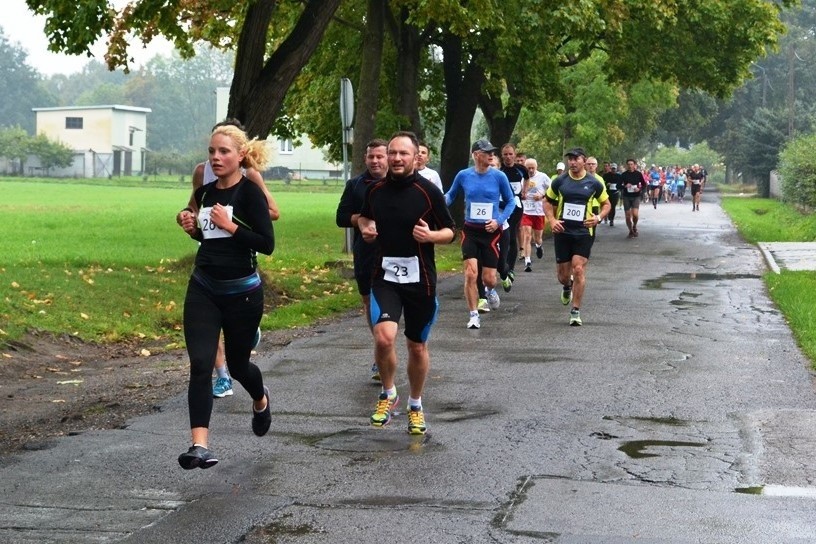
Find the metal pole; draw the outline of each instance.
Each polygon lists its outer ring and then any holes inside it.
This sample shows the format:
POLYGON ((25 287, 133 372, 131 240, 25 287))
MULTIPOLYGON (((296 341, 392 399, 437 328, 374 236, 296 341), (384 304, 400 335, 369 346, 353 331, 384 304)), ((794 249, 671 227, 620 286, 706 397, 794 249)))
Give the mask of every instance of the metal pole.
MULTIPOLYGON (((340 88, 340 110, 342 129, 343 174, 344 182, 349 179, 348 146, 352 138, 352 129, 354 113, 353 96, 353 88, 349 79, 342 77, 340 88)), ((347 228, 345 234, 345 238, 344 253, 351 253, 353 249, 353 228, 347 228)))

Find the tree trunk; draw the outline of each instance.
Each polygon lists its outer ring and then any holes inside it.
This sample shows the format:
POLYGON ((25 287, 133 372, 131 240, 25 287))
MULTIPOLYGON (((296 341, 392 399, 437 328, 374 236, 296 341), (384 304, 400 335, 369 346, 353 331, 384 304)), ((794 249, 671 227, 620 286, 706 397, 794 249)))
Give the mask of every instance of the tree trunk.
POLYGON ((397 84, 398 114, 407 121, 407 125, 401 128, 415 133, 421 141, 424 137, 419 112, 419 68, 421 52, 424 46, 420 37, 420 32, 418 28, 408 23, 409 11, 403 7, 400 13, 397 58, 398 73, 397 84))
POLYGON ((379 89, 384 37, 384 20, 387 0, 368 0, 366 23, 362 42, 361 65, 355 111, 354 140, 352 148, 352 161, 351 172, 353 176, 365 170, 365 161, 366 145, 375 135, 376 123, 379 101, 379 89))
POLYGON ((521 106, 519 102, 511 97, 506 108, 502 102, 501 96, 494 96, 487 93, 482 93, 479 100, 479 106, 483 112, 490 131, 490 142, 499 147, 509 142, 520 116, 521 106))
MULTIPOLYGON (((444 57, 443 62, 446 96, 446 109, 445 132, 441 147, 441 161, 440 174, 445 190, 449 188, 456 174, 469 165, 471 130, 481 88, 484 81, 484 73, 473 60, 463 67, 463 53, 461 39, 454 36, 447 36, 442 43, 444 57)), ((463 201, 460 197, 451 207, 452 214, 458 225, 463 223, 463 201)))
POLYGON ((286 94, 295 78, 314 52, 341 0, 308 0, 302 13, 291 33, 264 63, 264 53, 267 45, 266 36, 276 4, 276 0, 259 0, 250 4, 237 46, 235 70, 230 92, 228 116, 237 118, 244 124, 249 135, 265 138, 269 135, 283 103, 286 94))

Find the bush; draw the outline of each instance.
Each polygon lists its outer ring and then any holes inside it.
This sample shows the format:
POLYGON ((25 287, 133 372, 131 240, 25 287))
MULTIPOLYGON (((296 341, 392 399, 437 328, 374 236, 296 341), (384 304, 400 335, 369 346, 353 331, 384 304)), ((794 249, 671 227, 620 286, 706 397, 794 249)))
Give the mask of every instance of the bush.
POLYGON ((796 204, 802 205, 810 209, 816 208, 816 157, 812 151, 816 145, 816 133, 798 137, 788 142, 780 153, 778 170, 781 177, 783 200, 796 204))

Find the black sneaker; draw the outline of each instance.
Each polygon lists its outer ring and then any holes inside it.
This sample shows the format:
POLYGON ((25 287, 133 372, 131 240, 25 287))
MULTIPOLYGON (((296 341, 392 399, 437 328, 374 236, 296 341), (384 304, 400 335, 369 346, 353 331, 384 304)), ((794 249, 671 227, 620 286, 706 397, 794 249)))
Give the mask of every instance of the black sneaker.
POLYGON ((267 402, 266 408, 261 412, 256 412, 253 406, 252 429, 257 436, 264 436, 268 431, 271 425, 271 415, 269 393, 268 387, 264 386, 264 392, 267 402))
POLYGON ((525 272, 532 272, 532 270, 531 263, 526 263, 526 265, 524 271, 525 272))
POLYGON ((543 248, 541 245, 537 245, 539 246, 536 246, 536 255, 538 259, 541 259, 543 256, 543 248))
POLYGON ((181 467, 186 470, 190 470, 196 468, 206 469, 211 467, 218 463, 218 460, 214 454, 205 447, 195 445, 190 447, 188 451, 182 454, 178 457, 178 461, 181 467))

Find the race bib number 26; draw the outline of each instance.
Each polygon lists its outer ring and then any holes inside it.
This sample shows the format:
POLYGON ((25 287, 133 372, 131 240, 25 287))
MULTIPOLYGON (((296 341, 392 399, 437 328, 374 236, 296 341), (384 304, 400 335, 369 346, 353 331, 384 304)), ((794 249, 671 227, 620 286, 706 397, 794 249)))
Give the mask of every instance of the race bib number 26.
POLYGON ((470 220, 482 220, 486 222, 492 220, 493 208, 493 203, 474 203, 476 202, 470 204, 470 220))

